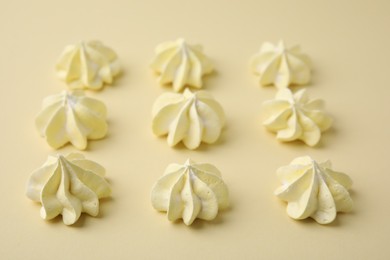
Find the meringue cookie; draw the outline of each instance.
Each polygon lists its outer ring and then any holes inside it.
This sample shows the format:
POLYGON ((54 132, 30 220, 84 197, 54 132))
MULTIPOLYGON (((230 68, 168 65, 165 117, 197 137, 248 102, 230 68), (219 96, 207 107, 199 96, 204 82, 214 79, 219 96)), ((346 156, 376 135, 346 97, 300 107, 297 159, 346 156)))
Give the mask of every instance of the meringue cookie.
POLYGON ((321 224, 327 224, 332 222, 336 217, 337 212, 348 212, 352 210, 353 206, 353 202, 348 191, 352 184, 352 180, 345 173, 336 172, 332 170, 330 160, 323 163, 318 163, 308 156, 304 156, 295 159, 287 166, 282 167, 277 170, 277 174, 283 185, 275 190, 275 195, 288 203, 287 209, 287 213, 291 218, 298 219, 304 219, 310 217, 321 224))
POLYGON ((50 146, 55 149, 59 148, 69 142, 73 144, 78 149, 85 149, 87 146, 87 139, 101 139, 106 135, 108 127, 106 121, 106 107, 101 101, 91 98, 85 96, 82 90, 78 90, 71 92, 64 91, 59 94, 50 96, 44 99, 41 111, 36 118, 36 126, 41 136, 45 138, 50 146))
POLYGON ((92 216, 97 216, 99 211, 99 199, 109 197, 111 193, 109 185, 104 178, 105 169, 97 163, 85 159, 83 155, 76 153, 72 153, 65 157, 61 155, 49 157, 42 167, 33 172, 28 182, 26 196, 32 200, 42 204, 40 214, 43 219, 48 220, 52 219, 61 214, 63 217, 63 222, 67 225, 72 225, 79 219, 80 215, 84 212, 92 216))
POLYGON ((322 100, 317 99, 313 100, 309 100, 305 89, 300 90, 293 94, 289 89, 279 89, 274 100, 264 101, 263 106, 265 119, 263 123, 268 130, 277 133, 277 139, 286 142, 296 140, 301 140, 310 146, 316 145, 320 140, 322 132, 330 128, 332 124, 333 119, 322 111, 324 104, 322 100))
POLYGON ((165 42, 157 46, 156 51, 156 56, 150 66, 159 74, 159 83, 163 85, 172 83, 173 89, 177 92, 181 91, 185 86, 189 86, 197 88, 202 88, 202 76, 211 73, 213 70, 213 66, 206 56, 203 54, 201 45, 188 45, 184 39, 179 39, 174 42, 165 42))
POLYGON ((151 197, 152 204, 155 209, 159 211, 166 211, 168 216, 168 220, 173 221, 182 218, 185 225, 191 225, 196 218, 207 220, 212 220, 217 216, 218 210, 226 209, 229 205, 228 190, 221 177, 219 170, 210 164, 196 163, 188 159, 184 165, 176 164, 170 164, 165 171, 164 175, 157 181, 152 190, 151 197))
POLYGON ((262 45, 259 53, 252 58, 252 69, 254 73, 260 76, 260 84, 264 86, 272 84, 279 88, 285 88, 292 84, 301 85, 309 83, 311 75, 311 64, 309 59, 306 55, 301 53, 299 45, 291 48, 286 48, 284 42, 280 41, 276 47, 272 43, 266 42, 262 45))
POLYGON ((79 89, 84 88, 96 90, 102 88, 104 83, 111 84, 115 76, 119 74, 121 69, 117 58, 117 54, 111 49, 98 41, 89 41, 67 46, 64 50, 59 59, 56 66, 57 75, 60 79, 65 81, 71 89, 79 89))
POLYGON ((220 104, 216 101, 206 91, 200 91, 193 93, 186 88, 183 94, 177 93, 164 93, 156 100, 153 106, 152 113, 153 118, 152 123, 152 129, 154 134, 158 136, 168 135, 167 141, 170 146, 174 146, 182 140, 187 149, 196 149, 202 141, 209 144, 216 142, 220 135, 225 122, 225 118, 223 110, 220 104))

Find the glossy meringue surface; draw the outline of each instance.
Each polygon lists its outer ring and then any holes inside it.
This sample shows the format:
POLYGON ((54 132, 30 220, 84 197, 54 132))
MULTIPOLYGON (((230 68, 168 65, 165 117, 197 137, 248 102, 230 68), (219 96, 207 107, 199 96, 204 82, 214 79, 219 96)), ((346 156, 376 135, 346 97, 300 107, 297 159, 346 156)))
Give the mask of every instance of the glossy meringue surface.
POLYGON ((344 173, 333 171, 330 161, 319 163, 308 156, 295 158, 288 166, 281 167, 277 170, 277 174, 282 184, 279 188, 275 190, 275 195, 288 203, 287 208, 287 213, 291 218, 298 219, 304 219, 310 217, 321 224, 328 224, 334 221, 338 212, 350 212, 353 207, 353 202, 348 191, 352 185, 352 181, 350 177, 344 173))
POLYGON ((268 42, 263 43, 258 54, 253 57, 251 64, 253 72, 259 76, 260 85, 274 85, 279 88, 285 88, 291 85, 304 85, 309 83, 311 78, 311 63, 307 55, 302 53, 299 46, 295 46, 290 48, 286 47, 283 41, 279 41, 278 45, 273 45, 272 43, 268 42))
POLYGON ((62 80, 66 82, 71 89, 88 89, 97 90, 102 88, 104 84, 111 84, 116 76, 120 73, 121 69, 117 55, 112 49, 106 46, 99 41, 89 41, 87 42, 83 41, 73 45, 66 46, 59 59, 56 66, 57 75, 62 80))
POLYGON ((196 218, 207 220, 213 220, 217 215, 219 210, 226 209, 229 205, 229 198, 227 186, 223 181, 219 171, 214 165, 203 163, 196 163, 188 159, 184 165, 176 164, 171 164, 167 167, 163 176, 157 181, 152 190, 151 199, 153 207, 157 210, 167 212, 168 220, 173 221, 180 219, 187 225, 191 225, 196 218))
POLYGON ((207 74, 211 73, 213 70, 213 66, 209 59, 203 54, 202 47, 199 45, 192 45, 187 43, 184 39, 181 38, 175 41, 161 43, 157 46, 155 51, 156 55, 150 67, 159 75, 158 81, 162 85, 172 84, 173 90, 178 92, 189 86, 196 88, 200 88, 203 86, 202 77, 207 74))
POLYGON ((275 99, 266 101, 263 104, 263 109, 264 119, 263 124, 266 128, 268 130, 277 134, 276 138, 281 141, 286 142, 297 140, 301 140, 306 144, 310 146, 315 146, 320 141, 321 133, 325 131, 331 127, 333 121, 332 118, 323 111, 324 103, 321 99, 310 99, 307 94, 306 89, 302 89, 294 93, 289 89, 280 89, 276 94, 275 99))
POLYGON ((158 97, 153 106, 152 111, 152 129, 154 134, 158 136, 163 136, 167 135, 167 141, 170 146, 174 146, 182 141, 185 146, 189 149, 196 149, 203 142, 210 144, 215 143, 220 136, 225 122, 225 115, 222 107, 208 92, 204 91, 191 92, 189 89, 186 89, 183 94, 177 93, 165 93, 158 97))
POLYGON ((104 138, 107 133, 108 127, 106 120, 107 109, 103 102, 96 99, 85 96, 84 91, 77 90, 72 92, 64 91, 59 94, 46 97, 43 101, 42 108, 35 121, 37 128, 41 136, 45 138, 47 142, 52 148, 57 149, 68 143, 70 143, 78 149, 82 150, 87 148, 87 140, 90 139, 92 140, 104 138))
POLYGON ((41 217, 46 220, 52 219, 61 214, 63 221, 66 225, 72 225, 79 219, 80 215, 84 212, 92 216, 97 216, 99 212, 99 199, 111 196, 111 190, 107 182, 104 177, 105 173, 105 169, 100 165, 92 161, 88 160, 81 154, 76 153, 72 153, 66 156, 59 155, 55 156, 50 156, 44 164, 38 169, 33 172, 28 182, 26 196, 32 200, 41 203, 42 207, 40 213, 41 217))

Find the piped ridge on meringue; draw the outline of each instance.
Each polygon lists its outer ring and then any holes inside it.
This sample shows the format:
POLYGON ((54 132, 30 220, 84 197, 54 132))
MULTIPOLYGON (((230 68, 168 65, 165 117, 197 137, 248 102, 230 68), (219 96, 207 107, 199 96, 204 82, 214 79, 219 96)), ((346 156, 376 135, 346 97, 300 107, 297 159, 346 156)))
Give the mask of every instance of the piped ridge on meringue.
POLYGON ((311 63, 307 55, 301 53, 299 45, 291 48, 286 47, 283 41, 280 41, 277 45, 267 42, 263 43, 261 47, 260 52, 253 57, 251 64, 253 72, 260 76, 260 84, 264 86, 267 85, 274 85, 279 88, 286 88, 292 85, 304 85, 310 82, 311 74, 311 63))
POLYGON ((71 89, 84 89, 82 88, 97 90, 102 88, 104 84, 111 84, 115 76, 119 74, 121 70, 117 55, 112 49, 104 45, 98 41, 89 41, 67 46, 64 50, 59 59, 56 66, 57 75, 62 80, 66 82, 71 89))
POLYGON ((33 172, 28 182, 26 195, 32 200, 42 204, 40 214, 43 219, 48 220, 52 219, 61 214, 66 225, 72 225, 79 219, 80 215, 84 212, 92 216, 97 216, 99 212, 99 199, 111 196, 111 190, 108 183, 104 178, 105 170, 102 166, 92 161, 85 159, 83 155, 76 153, 72 153, 66 156, 58 155, 49 157, 42 167, 33 172))
POLYGON ((152 204, 155 209, 159 211, 163 211, 167 212, 168 220, 173 221, 180 219, 187 225, 191 225, 196 218, 207 220, 213 220, 217 215, 219 210, 226 209, 229 205, 228 189, 221 177, 219 170, 214 166, 210 164, 196 163, 188 159, 184 165, 176 164, 170 164, 165 171, 164 175, 157 181, 152 190, 151 197, 152 204))
POLYGON ((177 93, 165 93, 158 97, 153 106, 152 113, 152 129, 154 134, 158 136, 168 135, 167 141, 170 146, 174 146, 181 141, 189 149, 195 149, 203 142, 210 144, 216 142, 220 135, 225 122, 225 116, 221 106, 211 95, 204 91, 200 91, 192 93, 189 89, 186 89, 183 94, 177 93))
POLYGON ((172 42, 165 42, 157 46, 155 51, 156 55, 151 65, 152 69, 160 75, 158 80, 161 85, 172 84, 174 91, 178 92, 187 87, 201 88, 203 84, 202 79, 203 75, 211 73, 213 70, 213 65, 203 53, 201 45, 191 45, 181 38, 172 42))
POLYGON ((291 218, 298 219, 304 219, 310 217, 321 224, 328 224, 334 221, 338 212, 350 212, 353 207, 353 202, 348 191, 352 185, 352 181, 348 175, 338 172, 332 170, 330 160, 320 164, 308 156, 304 156, 295 159, 287 166, 282 167, 277 170, 278 177, 282 183, 282 186, 275 190, 275 195, 288 203, 287 208, 287 213, 291 218))

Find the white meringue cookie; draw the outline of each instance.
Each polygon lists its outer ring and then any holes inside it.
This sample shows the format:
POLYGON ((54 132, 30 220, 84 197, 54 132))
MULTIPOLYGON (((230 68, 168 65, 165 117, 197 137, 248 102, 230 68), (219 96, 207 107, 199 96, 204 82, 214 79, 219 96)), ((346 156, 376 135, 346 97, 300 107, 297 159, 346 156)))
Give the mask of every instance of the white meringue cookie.
POLYGON ((352 210, 353 206, 353 202, 348 191, 352 184, 352 180, 345 173, 336 172, 331 169, 331 163, 327 161, 323 163, 318 163, 308 156, 295 158, 288 166, 281 167, 277 170, 277 174, 283 185, 275 191, 275 195, 288 203, 287 209, 287 213, 291 218, 298 219, 312 218, 321 224, 327 224, 332 222, 336 218, 337 212, 348 212, 352 210))
POLYGON ((196 163, 188 159, 184 165, 174 164, 170 164, 165 171, 164 175, 157 181, 152 190, 151 197, 152 204, 155 209, 159 211, 166 211, 170 221, 174 221, 181 218, 186 225, 191 225, 196 218, 207 220, 211 220, 215 218, 219 210, 226 209, 229 205, 229 199, 227 187, 223 181, 220 172, 211 164, 196 163))
POLYGON ((155 135, 159 136, 168 135, 167 141, 170 146, 174 146, 182 140, 186 148, 195 149, 203 142, 210 144, 216 142, 220 135, 225 122, 225 118, 223 110, 219 103, 213 99, 211 95, 204 91, 200 91, 193 93, 187 88, 183 94, 177 93, 165 93, 158 97, 153 106, 152 113, 153 118, 152 123, 152 129, 155 135))
POLYGON ((157 46, 156 51, 156 56, 150 66, 159 74, 159 83, 163 85, 172 83, 173 89, 177 92, 181 91, 185 86, 189 86, 197 88, 202 88, 202 76, 211 73, 213 70, 213 66, 206 56, 203 54, 201 45, 188 45, 184 39, 179 39, 173 42, 165 42, 157 46))
POLYGON ((71 89, 79 89, 84 88, 96 90, 102 88, 104 83, 109 84, 113 83, 113 78, 119 74, 121 70, 116 53, 111 49, 98 41, 89 41, 67 46, 64 50, 59 59, 56 66, 57 75, 60 79, 65 81, 71 89))
POLYGON ((288 89, 279 89, 274 100, 265 101, 263 104, 264 115, 265 119, 263 123, 268 130, 277 133, 277 139, 286 142, 296 140, 301 140, 310 146, 316 145, 319 141, 321 137, 321 132, 329 129, 333 121, 322 109, 324 105, 323 101, 318 99, 313 100, 309 100, 305 89, 299 90, 294 94, 288 89))
POLYGON ((254 73, 260 76, 260 84, 264 86, 273 84, 279 88, 285 88, 293 84, 298 85, 303 85, 309 83, 311 75, 311 64, 309 59, 306 55, 301 53, 299 46, 297 46, 290 48, 286 48, 284 42, 280 41, 275 47, 272 43, 266 42, 262 45, 259 53, 252 58, 252 69, 254 73))
POLYGON ((82 154, 72 153, 65 157, 61 155, 55 156, 50 156, 42 167, 33 172, 28 182, 26 195, 32 200, 42 204, 40 214, 43 219, 48 220, 52 219, 61 214, 63 217, 63 222, 67 225, 72 225, 79 219, 80 215, 84 212, 92 216, 97 216, 99 211, 99 199, 109 197, 111 193, 109 185, 104 178, 105 169, 97 163, 85 159, 82 154))
POLYGON ((41 110, 36 119, 36 126, 41 136, 45 138, 50 146, 56 149, 64 145, 69 142, 73 144, 77 149, 85 149, 87 146, 87 139, 101 139, 106 135, 108 127, 106 121, 106 107, 101 101, 91 98, 85 96, 83 91, 78 90, 71 92, 64 91, 59 94, 50 96, 44 99, 41 110))

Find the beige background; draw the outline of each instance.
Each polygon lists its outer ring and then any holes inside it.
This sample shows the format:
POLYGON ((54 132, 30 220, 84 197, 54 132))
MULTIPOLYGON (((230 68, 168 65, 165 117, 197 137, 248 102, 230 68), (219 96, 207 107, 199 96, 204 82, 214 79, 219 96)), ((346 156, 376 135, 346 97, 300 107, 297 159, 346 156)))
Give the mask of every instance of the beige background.
POLYGON ((340 259, 390 259, 389 157, 390 137, 389 111, 390 1, 226 1, 179 1, 167 0, 145 1, 90 1, 70 0, 64 1, 2 1, 0 9, 0 76, 1 168, 0 259, 340 259), (64 46, 84 39, 99 39, 118 52, 125 72, 113 85, 101 91, 89 94, 105 102, 109 110, 109 136, 103 140, 91 142, 85 155, 105 166, 113 191, 112 199, 102 201, 100 217, 96 218, 83 215, 77 224, 71 227, 65 226, 60 218, 47 222, 39 218, 39 207, 24 196, 25 186, 31 172, 42 164, 49 154, 77 151, 70 145, 57 151, 51 150, 34 128, 34 118, 45 96, 62 91, 66 86, 55 77, 54 65, 64 46), (225 109, 228 124, 219 143, 191 151, 181 147, 170 149, 164 139, 154 137, 150 129, 150 111, 153 102, 158 95, 168 90, 160 87, 148 66, 153 56, 154 47, 162 41, 173 40, 181 36, 193 43, 200 43, 214 62, 218 72, 205 79, 205 89, 211 92, 225 109), (299 43, 314 63, 313 83, 308 87, 309 95, 327 100, 327 111, 335 117, 334 128, 325 134, 319 147, 309 148, 299 143, 281 144, 261 126, 261 103, 275 95, 275 88, 261 88, 248 68, 248 61, 264 41, 275 42, 282 38, 290 45, 299 43), (340 214, 333 224, 324 227, 311 220, 295 222, 285 214, 285 205, 272 195, 278 185, 275 170, 300 155, 310 155, 319 160, 331 159, 336 170, 348 173, 354 180, 352 194, 356 208, 352 214, 340 214), (170 223, 165 216, 152 208, 149 200, 150 188, 170 162, 184 162, 188 156, 196 161, 213 163, 221 170, 230 190, 232 208, 223 212, 212 222, 197 221, 190 228, 181 223, 170 223))

